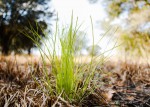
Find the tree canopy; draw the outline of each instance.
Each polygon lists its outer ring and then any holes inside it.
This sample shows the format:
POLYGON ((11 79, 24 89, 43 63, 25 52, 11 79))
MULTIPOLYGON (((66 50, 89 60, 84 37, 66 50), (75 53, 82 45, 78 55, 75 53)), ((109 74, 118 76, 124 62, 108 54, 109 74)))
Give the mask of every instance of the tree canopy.
MULTIPOLYGON (((17 52, 21 52, 23 50, 28 50, 28 54, 29 53, 31 52, 31 48, 36 47, 35 43, 30 39, 22 34, 20 31, 28 32, 32 39, 37 37, 31 33, 31 32, 27 29, 31 27, 39 33, 41 37, 45 37, 45 36, 42 31, 42 30, 46 30, 48 25, 47 24, 46 20, 50 20, 52 18, 53 14, 49 7, 51 5, 48 5, 50 0, 0 0, 0 47, 2 54, 8 54, 12 52, 13 51, 17 52), (42 29, 39 29, 40 28, 42 29)), ((38 40, 39 43, 42 43, 40 42, 42 41, 38 40)))
MULTIPOLYGON (((119 32, 119 36, 121 39, 121 40, 125 45, 124 49, 127 51, 129 50, 134 51, 137 53, 143 54, 143 50, 149 52, 150 52, 150 47, 148 47, 150 44, 150 30, 149 32, 150 26, 150 0, 94 0, 95 1, 101 1, 101 2, 105 8, 110 20, 107 21, 109 22, 102 22, 103 26, 105 24, 109 24, 115 19, 119 19, 121 23, 117 24, 119 27, 121 32, 119 32)), ((92 1, 94 1, 93 0, 89 0, 92 1)))
POLYGON ((123 19, 122 22, 123 22, 125 26, 122 26, 122 33, 120 34, 121 38, 121 39, 124 43, 125 52, 126 51, 131 51, 135 54, 138 54, 143 55, 148 52, 150 52, 150 30, 149 32, 150 26, 150 1, 148 0, 128 0, 115 0, 112 2, 113 1, 109 2, 109 4, 108 11, 109 15, 115 18, 116 17, 120 17, 122 14, 123 19), (126 16, 128 17, 123 17, 123 15, 126 16))

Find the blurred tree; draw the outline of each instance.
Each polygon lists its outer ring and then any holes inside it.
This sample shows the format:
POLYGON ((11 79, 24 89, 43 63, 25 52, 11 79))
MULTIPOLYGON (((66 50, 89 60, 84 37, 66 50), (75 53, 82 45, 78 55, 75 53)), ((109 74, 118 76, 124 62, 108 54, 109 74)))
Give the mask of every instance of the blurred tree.
POLYGON ((86 33, 82 31, 78 31, 76 37, 77 37, 74 45, 75 49, 75 55, 81 55, 83 50, 87 48, 88 39, 86 37, 86 33))
POLYGON ((129 14, 132 14, 140 10, 147 9, 149 9, 150 7, 149 8, 150 4, 150 1, 148 0, 105 0, 107 1, 106 5, 107 4, 106 6, 108 6, 107 11, 110 13, 108 14, 114 17, 118 16, 123 13, 126 12, 129 14))
MULTIPOLYGON (((128 51, 137 51, 137 53, 141 53, 142 52, 139 50, 145 50, 146 52, 150 52, 150 48, 145 48, 145 44, 143 48, 143 44, 144 42, 147 46, 150 45, 150 24, 150 0, 96 0, 102 2, 108 14, 109 18, 106 22, 101 23, 103 24, 107 24, 112 22, 115 20, 119 20, 117 21, 121 23, 119 23, 115 24, 118 25, 121 31, 118 36, 122 38, 120 40, 124 42, 125 46, 125 50, 128 51), (134 48, 132 47, 131 49, 129 45, 132 41, 132 46, 134 46, 134 48), (127 38, 129 39, 124 39, 127 38), (142 43, 139 43, 140 42, 142 43)), ((89 0, 91 1, 93 0, 89 0)), ((145 51, 142 51, 143 52, 145 51)))
MULTIPOLYGON (((24 36, 20 31, 28 32, 31 37, 34 38, 39 39, 34 35, 27 29, 30 28, 32 26, 34 30, 38 31, 38 33, 42 36, 40 37, 44 37, 44 35, 42 31, 47 29, 47 24, 46 20, 47 18, 51 18, 53 16, 53 12, 50 9, 48 4, 50 0, 0 0, 0 47, 2 54, 3 54, 7 55, 13 51, 18 52, 22 52, 22 50, 28 50, 29 55, 31 52, 31 48, 36 47, 36 46, 32 40, 27 37, 24 36), (41 26, 42 30, 40 29, 41 26)), ((42 43, 40 42, 42 41, 38 40, 39 43, 42 43)))
POLYGON ((150 15, 150 0, 115 0, 112 2, 111 0, 108 4, 108 9, 107 9, 110 16, 112 16, 112 18, 121 17, 122 17, 123 20, 121 22, 122 33, 120 33, 121 41, 124 42, 124 46, 123 49, 127 52, 131 52, 135 55, 142 55, 142 56, 150 52, 150 15))
POLYGON ((89 55, 94 56, 100 55, 101 53, 101 47, 98 45, 96 45, 92 46, 94 45, 87 47, 87 52, 88 50, 89 55))

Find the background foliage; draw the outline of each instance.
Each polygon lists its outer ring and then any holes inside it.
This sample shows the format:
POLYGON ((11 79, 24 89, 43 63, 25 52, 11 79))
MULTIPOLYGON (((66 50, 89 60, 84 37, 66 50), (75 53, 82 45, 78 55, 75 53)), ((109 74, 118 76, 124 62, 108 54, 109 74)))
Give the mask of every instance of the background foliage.
MULTIPOLYGON (((50 9, 48 4, 49 2, 49 0, 0 0, 0 47, 2 54, 6 54, 6 55, 14 51, 18 53, 22 52, 22 50, 28 50, 29 55, 31 52, 31 48, 36 47, 36 46, 33 41, 26 37, 18 31, 25 31, 29 33, 31 37, 32 37, 36 38, 37 37, 30 32, 29 32, 28 28, 33 27, 33 29, 37 30, 41 37, 45 37, 44 36, 42 32, 39 28, 39 25, 43 30, 47 29, 47 22, 44 20, 48 18, 50 19, 53 15, 53 13, 50 9)), ((40 43, 40 40, 37 41, 40 43)))
POLYGON ((133 55, 143 55, 150 52, 150 48, 147 48, 150 46, 149 41, 150 43, 150 13, 150 1, 148 0, 88 0, 90 1, 94 1, 91 3, 97 3, 95 2, 101 1, 107 12, 108 18, 110 20, 105 20, 105 22, 100 23, 104 26, 110 25, 115 19, 115 21, 119 19, 120 21, 120 23, 115 25, 119 26, 120 31, 119 33, 119 37, 121 41, 122 44, 123 42, 123 46, 122 49, 126 51, 124 52, 131 52, 135 54, 133 55), (108 25, 105 25, 106 24, 108 25))

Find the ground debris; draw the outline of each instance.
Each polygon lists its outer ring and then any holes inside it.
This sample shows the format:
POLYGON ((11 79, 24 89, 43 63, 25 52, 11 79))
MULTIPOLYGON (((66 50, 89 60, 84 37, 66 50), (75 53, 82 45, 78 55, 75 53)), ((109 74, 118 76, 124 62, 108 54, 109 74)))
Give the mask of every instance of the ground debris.
MULTIPOLYGON (((72 103, 73 106, 86 107, 91 107, 95 106, 102 107, 150 107, 150 67, 147 65, 143 65, 133 64, 125 62, 122 62, 115 64, 112 62, 108 63, 105 63, 104 66, 96 68, 97 71, 93 79, 91 84, 93 83, 97 85, 97 87, 94 91, 94 92, 90 94, 86 97, 83 100, 80 104, 77 102, 72 103)), ((32 65, 34 66, 28 65, 24 65, 11 62, 6 62, 2 61, 4 62, 0 62, 0 107, 5 105, 6 103, 10 105, 15 107, 17 104, 25 107, 28 106, 38 106, 49 107, 55 103, 58 98, 55 96, 49 96, 40 90, 35 82, 32 77, 33 73, 36 77, 35 79, 41 84, 42 83, 39 78, 41 78, 43 74, 42 73, 42 66, 39 62, 32 65)), ((59 107, 60 105, 65 107, 64 101, 59 99, 57 104, 55 104, 59 107)), ((49 64, 48 67, 48 71, 50 71, 51 70, 49 64)), ((70 104, 68 103, 68 105, 72 105, 70 104)))

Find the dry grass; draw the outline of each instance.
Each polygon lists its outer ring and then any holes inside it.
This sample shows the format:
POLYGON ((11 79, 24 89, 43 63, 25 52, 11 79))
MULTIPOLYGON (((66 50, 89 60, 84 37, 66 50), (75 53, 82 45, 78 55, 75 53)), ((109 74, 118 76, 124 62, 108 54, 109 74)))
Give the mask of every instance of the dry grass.
MULTIPOLYGON (((80 103, 74 101, 71 105, 68 101, 66 101, 60 96, 56 97, 55 94, 51 95, 49 93, 44 85, 44 82, 39 78, 44 78, 42 65, 39 61, 39 59, 36 59, 36 61, 30 60, 35 58, 33 57, 31 58, 26 56, 17 56, 17 58, 12 57, 8 56, 10 57, 1 57, 0 62, 0 106, 9 107, 20 107, 35 106, 40 107, 59 106, 63 106, 61 105, 68 106, 92 106, 96 105, 99 106, 106 107, 111 105, 113 107, 112 104, 114 104, 112 98, 115 95, 111 93, 111 92, 115 93, 113 87, 125 87, 133 85, 137 87, 135 88, 145 89, 144 86, 150 85, 150 66, 147 64, 138 64, 134 62, 128 61, 121 61, 109 62, 105 63, 103 67, 99 66, 97 66, 95 75, 89 87, 91 87, 95 84, 97 85, 97 89, 93 91, 95 92, 94 93, 89 95, 83 99, 80 103), (22 63, 18 62, 20 61, 24 61, 22 63), (27 59, 29 58, 29 62, 27 59), (34 79, 33 77, 34 74, 34 79), (39 86, 40 83, 40 88, 39 86)), ((48 63, 47 68, 49 71, 49 75, 52 79, 54 75, 51 75, 51 67, 48 63)), ((150 88, 146 89, 147 94, 145 96, 150 94, 150 88)), ((144 90, 139 91, 142 93, 143 91, 144 90)), ((81 84, 82 86, 82 81, 81 84)))

